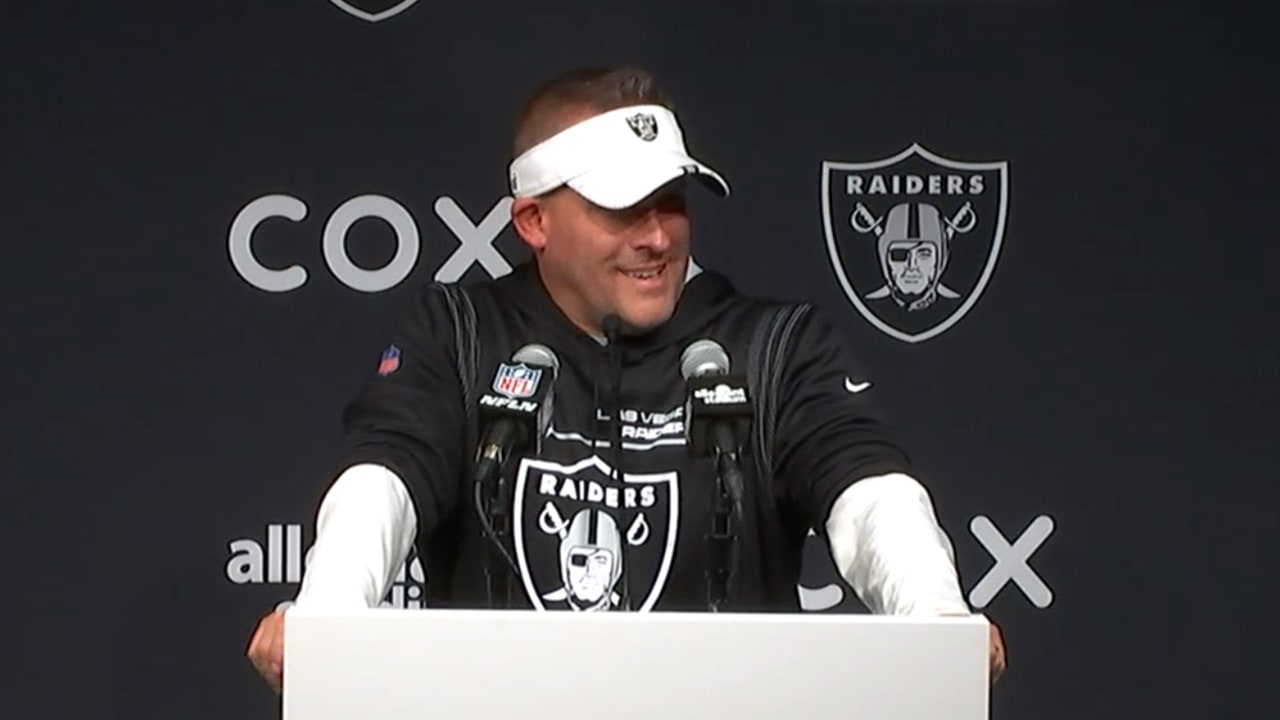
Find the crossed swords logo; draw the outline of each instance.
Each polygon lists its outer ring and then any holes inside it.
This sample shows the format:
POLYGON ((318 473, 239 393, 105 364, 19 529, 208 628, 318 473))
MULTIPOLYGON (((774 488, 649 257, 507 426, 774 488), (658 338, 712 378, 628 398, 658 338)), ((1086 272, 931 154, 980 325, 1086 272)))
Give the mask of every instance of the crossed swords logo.
MULTIPOLYGON (((571 521, 565 520, 553 502, 548 500, 537 518, 539 527, 545 534, 556 536, 562 541, 567 537, 571 521)), ((632 522, 626 534, 626 542, 633 547, 643 545, 650 538, 651 528, 642 510, 632 522)), ((564 601, 568 596, 568 588, 562 587, 543 595, 542 599, 550 601, 564 601)), ((617 592, 610 591, 611 604, 616 605, 622 600, 617 592)), ((597 512, 593 508, 585 512, 597 512)))
MULTIPOLYGON (((950 219, 943 217, 942 221, 945 225, 945 242, 949 244, 954 235, 967 233, 973 229, 978 219, 970 201, 966 202, 950 219)), ((858 202, 850 216, 850 226, 859 234, 873 234, 878 238, 884 233, 883 225, 884 217, 876 217, 863 203, 858 202)), ((949 288, 940 281, 937 284, 937 293, 948 299, 959 299, 960 294, 949 288)), ((882 299, 891 295, 888 283, 865 297, 869 299, 882 299)))

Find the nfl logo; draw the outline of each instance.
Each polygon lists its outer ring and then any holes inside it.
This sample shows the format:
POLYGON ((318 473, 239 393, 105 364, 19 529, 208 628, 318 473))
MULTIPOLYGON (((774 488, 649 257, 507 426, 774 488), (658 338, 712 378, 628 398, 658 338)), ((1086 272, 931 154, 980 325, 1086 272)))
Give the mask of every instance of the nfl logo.
POLYGON ((400 365, 400 357, 401 353, 398 347, 392 345, 381 355, 377 369, 378 374, 385 377, 398 369, 400 365))
POLYGON ((535 393, 543 370, 530 367, 522 363, 515 365, 511 365, 503 363, 499 367, 492 387, 495 392, 514 399, 532 397, 535 393))

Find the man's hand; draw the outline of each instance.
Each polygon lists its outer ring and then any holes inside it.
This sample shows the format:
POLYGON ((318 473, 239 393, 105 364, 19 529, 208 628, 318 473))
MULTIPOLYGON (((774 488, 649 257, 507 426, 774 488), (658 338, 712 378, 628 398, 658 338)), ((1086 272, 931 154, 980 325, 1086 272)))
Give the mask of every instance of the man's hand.
POLYGON ((284 611, 276 610, 262 618, 249 643, 247 655, 254 667, 277 693, 281 692, 282 686, 284 646, 284 611))
POLYGON ((990 678, 992 685, 998 680, 1003 673, 1006 667, 1006 655, 1002 633, 998 626, 994 623, 990 623, 990 678))
MULTIPOLYGON (((1006 670, 1006 655, 1002 632, 996 624, 988 619, 989 625, 989 675, 991 684, 995 683, 1006 670)), ((959 613, 945 612, 942 616, 967 616, 959 613)))

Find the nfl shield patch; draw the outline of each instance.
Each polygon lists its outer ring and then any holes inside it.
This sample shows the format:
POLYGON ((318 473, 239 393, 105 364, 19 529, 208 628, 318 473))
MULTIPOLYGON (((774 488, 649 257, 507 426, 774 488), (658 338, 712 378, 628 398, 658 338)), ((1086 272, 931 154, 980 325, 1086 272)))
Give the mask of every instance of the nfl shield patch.
POLYGON ((385 350, 381 356, 377 369, 377 373, 381 376, 386 376, 394 372, 399 368, 401 352, 397 346, 393 345, 385 350))
POLYGON ((542 372, 540 368, 531 368, 523 363, 513 364, 501 363, 498 368, 492 387, 495 392, 513 399, 519 399, 531 397, 536 393, 542 372))

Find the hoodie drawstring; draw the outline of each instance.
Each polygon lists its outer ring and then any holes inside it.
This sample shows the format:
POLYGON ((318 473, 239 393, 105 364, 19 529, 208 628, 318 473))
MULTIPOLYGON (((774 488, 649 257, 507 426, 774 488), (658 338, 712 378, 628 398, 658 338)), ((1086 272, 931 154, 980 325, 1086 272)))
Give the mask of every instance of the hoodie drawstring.
MULTIPOLYGON (((602 325, 606 336, 609 355, 609 376, 611 381, 608 414, 610 421, 611 466, 615 474, 615 481, 620 489, 623 485, 624 477, 620 411, 621 411, 621 379, 623 354, 619 343, 621 320, 617 315, 611 314, 604 318, 602 325)), ((627 561, 627 542, 624 529, 619 546, 622 569, 620 610, 631 611, 630 576, 630 567, 627 561)), ((628 527, 624 520, 620 529, 628 527)))

